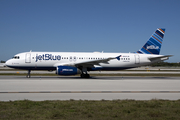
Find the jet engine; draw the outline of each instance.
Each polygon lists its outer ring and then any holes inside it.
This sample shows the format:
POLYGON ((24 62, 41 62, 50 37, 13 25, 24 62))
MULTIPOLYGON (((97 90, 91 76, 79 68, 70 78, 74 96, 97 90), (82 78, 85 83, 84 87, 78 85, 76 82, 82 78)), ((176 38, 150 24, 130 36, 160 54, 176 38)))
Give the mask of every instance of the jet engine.
POLYGON ((80 73, 80 70, 78 68, 70 66, 58 66, 57 69, 57 74, 60 75, 75 75, 80 73))

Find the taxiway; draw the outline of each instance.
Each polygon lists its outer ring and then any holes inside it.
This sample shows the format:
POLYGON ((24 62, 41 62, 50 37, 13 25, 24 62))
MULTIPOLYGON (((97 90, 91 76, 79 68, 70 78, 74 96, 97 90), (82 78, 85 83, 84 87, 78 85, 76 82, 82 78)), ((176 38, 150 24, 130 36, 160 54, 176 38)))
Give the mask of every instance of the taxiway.
POLYGON ((23 100, 25 99, 37 101, 52 100, 68 100, 72 99, 77 100, 100 100, 104 99, 104 100, 127 99, 142 100, 161 99, 176 100, 180 99, 180 77, 105 77, 107 76, 101 77, 92 77, 88 79, 83 79, 77 76, 66 77, 58 76, 50 77, 52 76, 34 76, 30 78, 26 78, 23 76, 0 76, 0 101, 19 100, 23 100))

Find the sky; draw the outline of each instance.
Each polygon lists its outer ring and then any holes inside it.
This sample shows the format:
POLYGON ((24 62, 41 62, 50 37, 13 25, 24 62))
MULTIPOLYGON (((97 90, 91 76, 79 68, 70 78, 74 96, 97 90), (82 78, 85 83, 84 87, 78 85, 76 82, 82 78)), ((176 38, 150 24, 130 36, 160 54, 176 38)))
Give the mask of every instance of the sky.
POLYGON ((180 0, 0 0, 0 60, 6 61, 11 58, 16 54, 23 52, 33 51, 68 52, 92 52, 96 51, 113 52, 119 53, 124 52, 135 52, 143 46, 157 28, 165 28, 165 34, 161 49, 160 54, 165 55, 175 55, 165 62, 180 62, 180 31, 179 33, 180 25, 180 0))

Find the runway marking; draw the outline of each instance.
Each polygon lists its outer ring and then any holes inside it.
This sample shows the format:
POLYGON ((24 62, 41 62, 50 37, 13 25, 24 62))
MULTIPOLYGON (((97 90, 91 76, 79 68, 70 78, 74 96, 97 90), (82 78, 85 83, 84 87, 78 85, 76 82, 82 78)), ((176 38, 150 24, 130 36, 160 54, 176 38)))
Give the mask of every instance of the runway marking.
POLYGON ((7 93, 180 93, 180 91, 17 91, 13 92, 9 91, 10 92, 0 92, 0 94, 7 93))

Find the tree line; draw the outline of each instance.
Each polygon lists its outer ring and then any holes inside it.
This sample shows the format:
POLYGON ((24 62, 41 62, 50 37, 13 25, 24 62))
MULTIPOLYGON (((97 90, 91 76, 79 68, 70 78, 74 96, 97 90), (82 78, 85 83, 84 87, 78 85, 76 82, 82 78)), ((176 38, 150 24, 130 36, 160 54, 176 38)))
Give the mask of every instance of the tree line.
POLYGON ((156 67, 180 67, 180 63, 176 63, 162 62, 156 62, 158 63, 154 63, 149 66, 156 67))
POLYGON ((1 63, 5 63, 6 61, 1 60, 0 64, 1 63))

